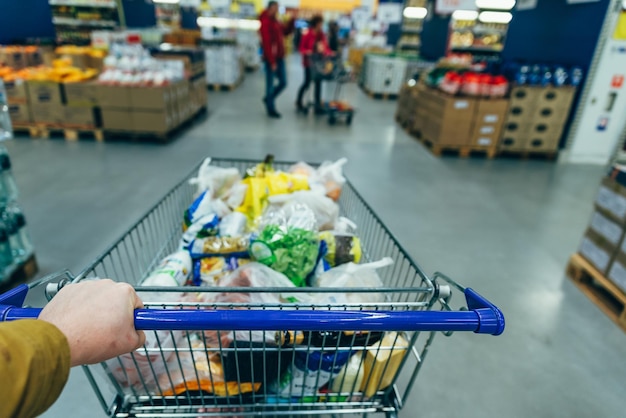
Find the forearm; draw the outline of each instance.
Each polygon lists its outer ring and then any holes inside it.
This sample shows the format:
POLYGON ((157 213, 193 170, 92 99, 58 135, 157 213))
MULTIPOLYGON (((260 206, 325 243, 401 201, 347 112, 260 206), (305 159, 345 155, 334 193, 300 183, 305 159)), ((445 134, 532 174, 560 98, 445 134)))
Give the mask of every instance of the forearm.
POLYGON ((0 324, 0 373, 3 383, 3 388, 0 392, 0 417, 34 417, 44 412, 59 396, 68 378, 70 367, 70 349, 66 338, 54 325, 40 320, 21 320, 0 324))

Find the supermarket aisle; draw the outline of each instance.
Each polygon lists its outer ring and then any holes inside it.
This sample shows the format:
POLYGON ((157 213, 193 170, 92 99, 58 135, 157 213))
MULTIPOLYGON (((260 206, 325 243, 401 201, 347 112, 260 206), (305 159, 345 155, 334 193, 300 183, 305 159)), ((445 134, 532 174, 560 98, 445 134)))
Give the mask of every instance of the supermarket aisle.
MULTIPOLYGON (((373 101, 354 89, 359 110, 352 127, 328 127, 324 120, 298 117, 291 111, 301 71, 298 65, 291 65, 289 88, 277 104, 284 117, 278 121, 265 118, 261 105, 262 73, 251 74, 236 92, 210 94, 210 118, 168 146, 133 144, 19 140, 8 144, 43 273, 69 267, 76 272, 116 238, 182 177, 204 155, 261 159, 269 151, 279 159, 318 161, 346 156, 350 159, 346 174, 426 272, 443 271, 498 303, 507 315, 508 330, 499 338, 460 334, 436 339, 403 416, 440 417, 553 417, 622 416, 624 380, 626 373, 624 335, 562 276, 566 259, 575 250, 592 208, 588 207, 603 169, 591 166, 565 166, 536 162, 436 159, 393 124, 394 102, 373 101)), ((75 369, 61 398, 44 417, 104 416, 81 370, 75 369)))

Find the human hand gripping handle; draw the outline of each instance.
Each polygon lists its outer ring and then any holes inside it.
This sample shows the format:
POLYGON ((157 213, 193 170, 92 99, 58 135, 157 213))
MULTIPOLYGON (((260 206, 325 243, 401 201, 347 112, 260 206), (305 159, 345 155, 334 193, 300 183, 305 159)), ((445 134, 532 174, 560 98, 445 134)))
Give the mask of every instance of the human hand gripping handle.
POLYGON ((107 279, 103 279, 66 285, 59 292, 45 307, 40 313, 39 318, 56 326, 67 338, 71 354, 71 365, 94 364, 132 351, 142 346, 145 341, 144 331, 136 331, 134 324, 134 309, 143 308, 143 304, 131 285, 124 283, 117 283, 107 279))

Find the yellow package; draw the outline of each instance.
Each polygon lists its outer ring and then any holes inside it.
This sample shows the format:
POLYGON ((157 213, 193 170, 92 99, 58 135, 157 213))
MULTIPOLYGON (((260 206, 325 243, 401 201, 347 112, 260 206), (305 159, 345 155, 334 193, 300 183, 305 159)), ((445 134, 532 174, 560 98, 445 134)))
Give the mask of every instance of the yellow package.
POLYGON ((241 206, 235 210, 246 215, 246 216, 251 224, 259 217, 260 217, 268 202, 267 198, 269 194, 266 178, 259 178, 249 177, 241 181, 248 186, 244 200, 241 206))
POLYGON ((265 176, 267 183, 270 196, 274 195, 292 193, 296 191, 309 189, 307 176, 291 174, 284 172, 266 172, 265 176))
POLYGON ((382 340, 368 348, 365 355, 363 385, 361 391, 365 392, 365 396, 372 397, 379 390, 385 389, 390 386, 398 371, 403 358, 407 351, 409 344, 402 334, 395 332, 390 332, 385 334, 382 340))

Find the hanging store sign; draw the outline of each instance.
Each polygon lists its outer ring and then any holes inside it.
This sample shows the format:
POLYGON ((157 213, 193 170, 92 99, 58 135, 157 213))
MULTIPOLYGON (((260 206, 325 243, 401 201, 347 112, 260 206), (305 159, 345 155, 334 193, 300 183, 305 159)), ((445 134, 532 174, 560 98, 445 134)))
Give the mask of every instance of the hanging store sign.
POLYGON ((457 10, 476 10, 476 4, 475 0, 437 0, 435 6, 435 12, 438 14, 450 14, 457 10))
POLYGON ((402 20, 402 15, 403 5, 398 3, 380 3, 378 7, 377 14, 377 19, 382 22, 387 24, 400 23, 402 20))

